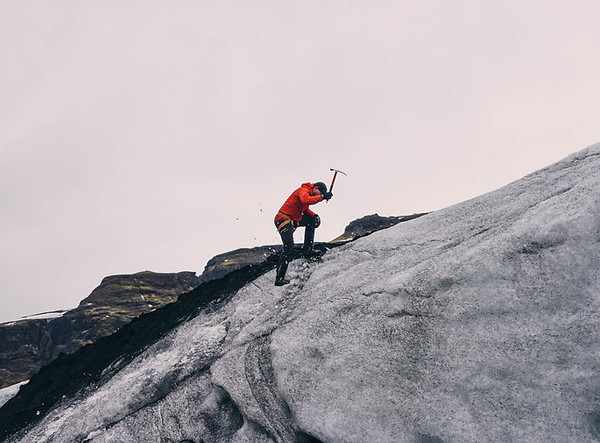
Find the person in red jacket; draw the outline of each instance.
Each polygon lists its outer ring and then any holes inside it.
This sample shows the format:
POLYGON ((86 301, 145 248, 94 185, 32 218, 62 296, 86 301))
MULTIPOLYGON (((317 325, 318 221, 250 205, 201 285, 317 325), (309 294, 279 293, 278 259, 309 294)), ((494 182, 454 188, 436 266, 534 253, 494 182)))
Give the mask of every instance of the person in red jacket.
POLYGON ((287 270, 288 264, 292 259, 294 254, 294 241, 293 236, 294 232, 297 227, 305 227, 305 233, 303 251, 304 256, 310 256, 313 251, 313 247, 315 230, 320 224, 320 218, 316 213, 309 209, 309 206, 331 198, 333 193, 327 191, 327 186, 321 182, 313 183, 304 183, 290 195, 276 215, 274 221, 283 242, 283 250, 279 258, 276 273, 275 286, 281 286, 290 282, 284 278, 287 270))

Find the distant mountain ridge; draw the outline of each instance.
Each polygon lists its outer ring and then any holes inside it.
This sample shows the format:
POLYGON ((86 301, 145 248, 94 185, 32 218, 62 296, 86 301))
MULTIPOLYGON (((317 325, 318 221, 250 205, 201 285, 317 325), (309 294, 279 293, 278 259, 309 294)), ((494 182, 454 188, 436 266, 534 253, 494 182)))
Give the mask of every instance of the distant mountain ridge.
POLYGON ((199 285, 200 281, 195 272, 159 273, 145 271, 130 275, 117 275, 104 278, 98 287, 74 309, 64 312, 58 311, 16 321, 0 324, 0 389, 25 380, 62 353, 71 353, 83 346, 113 333, 137 316, 176 301, 178 296, 193 289, 199 285))

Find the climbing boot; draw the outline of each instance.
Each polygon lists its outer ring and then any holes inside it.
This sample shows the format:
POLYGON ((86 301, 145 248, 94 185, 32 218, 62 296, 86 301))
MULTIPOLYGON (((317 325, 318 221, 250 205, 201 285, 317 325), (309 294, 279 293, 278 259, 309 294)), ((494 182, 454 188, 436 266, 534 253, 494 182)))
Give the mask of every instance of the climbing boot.
POLYGON ((283 286, 289 284, 290 282, 289 280, 282 277, 280 278, 276 278, 275 282, 275 286, 283 286))

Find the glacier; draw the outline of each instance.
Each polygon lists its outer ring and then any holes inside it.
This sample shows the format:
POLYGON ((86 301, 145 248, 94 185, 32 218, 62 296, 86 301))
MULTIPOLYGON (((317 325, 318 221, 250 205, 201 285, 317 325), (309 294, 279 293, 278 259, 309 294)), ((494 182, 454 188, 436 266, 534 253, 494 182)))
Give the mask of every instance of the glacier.
POLYGON ((495 191, 387 229, 329 251, 318 263, 297 259, 289 265, 290 286, 274 287, 272 270, 243 286, 223 306, 202 310, 140 353, 129 363, 106 368, 103 381, 66 397, 34 424, 10 437, 9 442, 390 442, 493 442, 516 441, 583 442, 600 440, 600 278, 600 147, 598 143, 495 191))

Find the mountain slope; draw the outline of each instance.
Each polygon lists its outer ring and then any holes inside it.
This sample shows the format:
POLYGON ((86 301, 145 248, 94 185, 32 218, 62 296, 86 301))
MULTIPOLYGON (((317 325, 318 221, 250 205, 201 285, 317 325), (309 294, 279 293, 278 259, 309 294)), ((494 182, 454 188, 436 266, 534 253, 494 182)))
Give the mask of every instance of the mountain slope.
MULTIPOLYGON (((175 301, 179 294, 187 292, 205 282, 220 278, 233 271, 251 265, 255 266, 265 262, 269 256, 282 250, 280 245, 240 249, 220 254, 209 260, 201 276, 197 278, 194 272, 182 272, 169 274, 146 271, 130 275, 117 275, 105 277, 99 286, 74 309, 67 311, 55 311, 30 316, 11 322, 0 324, 0 390, 28 379, 43 366, 49 363, 62 353, 71 353, 83 346, 113 333, 133 318, 175 301)), ((338 240, 345 242, 417 217, 424 214, 398 217, 381 217, 376 214, 352 221, 338 240)), ((327 243, 328 249, 338 245, 335 240, 327 243)))
MULTIPOLYGON (((291 286, 274 288, 272 273, 237 271, 237 277, 257 278, 244 285, 221 286, 219 294, 201 304, 190 295, 177 303, 198 303, 191 318, 172 317, 176 328, 147 348, 111 365, 94 384, 67 399, 35 425, 9 441, 229 441, 236 442, 327 441, 340 442, 391 441, 594 441, 600 439, 598 316, 600 312, 600 145, 595 145, 496 191, 379 232, 328 252, 319 264, 297 259, 290 265, 291 286)), ((137 322, 148 322, 158 311, 141 317, 137 322)), ((11 401, 0 412, 17 404, 11 401)))

